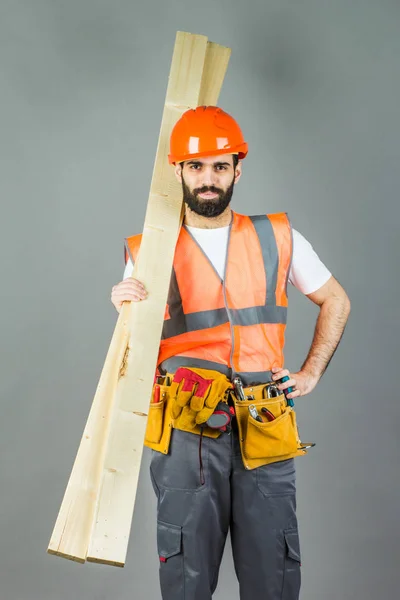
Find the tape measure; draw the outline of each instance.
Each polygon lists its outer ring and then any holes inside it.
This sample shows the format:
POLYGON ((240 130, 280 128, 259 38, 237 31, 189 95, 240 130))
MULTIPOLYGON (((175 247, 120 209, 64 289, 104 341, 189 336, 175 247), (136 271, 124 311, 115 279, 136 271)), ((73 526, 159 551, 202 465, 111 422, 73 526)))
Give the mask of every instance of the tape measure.
POLYGON ((226 402, 220 401, 217 405, 213 413, 209 418, 204 425, 206 425, 212 429, 217 429, 223 432, 230 432, 231 428, 231 423, 232 419, 235 414, 234 406, 229 406, 226 402))

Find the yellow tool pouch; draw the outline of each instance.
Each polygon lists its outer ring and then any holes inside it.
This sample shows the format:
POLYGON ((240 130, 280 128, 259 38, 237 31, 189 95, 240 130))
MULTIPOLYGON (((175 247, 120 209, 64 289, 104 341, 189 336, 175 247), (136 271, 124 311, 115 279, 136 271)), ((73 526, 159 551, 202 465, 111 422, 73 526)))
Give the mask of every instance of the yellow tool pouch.
POLYGON ((221 401, 227 402, 227 391, 232 388, 231 382, 222 374, 217 371, 205 369, 180 367, 175 373, 170 389, 171 399, 171 412, 174 428, 209 437, 216 438, 221 435, 221 431, 209 428, 204 424, 213 413, 217 405, 221 401))
MULTIPOLYGON (((160 392, 158 401, 154 402, 156 386, 153 386, 144 443, 149 448, 167 454, 173 428, 208 437, 216 438, 221 435, 221 431, 205 426, 201 427, 212 413, 219 401, 227 401, 228 390, 232 389, 232 385, 226 377, 217 372, 206 370, 184 368, 177 371, 175 375, 168 375, 172 385, 158 385, 160 392)), ((252 395, 253 399, 244 401, 234 400, 235 412, 238 427, 241 452, 244 465, 248 469, 306 454, 306 450, 302 449, 297 427, 295 410, 288 406, 283 393, 275 398, 263 398, 264 384, 250 388, 244 388, 245 395, 252 395), (261 416, 263 406, 274 415, 275 419, 271 421, 264 419, 262 423, 253 418, 249 412, 249 407, 253 404, 261 416)))
POLYGON ((254 395, 254 399, 242 401, 235 400, 235 409, 238 426, 241 451, 244 465, 248 470, 267 464, 303 455, 307 453, 301 446, 297 425, 295 411, 287 405, 284 394, 272 399, 262 397, 261 389, 265 386, 256 386, 255 388, 245 389, 245 393, 254 395), (263 422, 258 421, 249 414, 249 405, 254 405, 259 415, 263 416, 262 407, 266 408, 274 415, 275 419, 270 421, 263 417, 263 422))
POLYGON ((172 419, 170 415, 169 386, 159 385, 160 393, 160 397, 158 402, 154 402, 155 386, 153 386, 151 401, 149 405, 149 410, 145 435, 144 445, 154 450, 167 454, 170 442, 172 427, 172 419))
POLYGON ((164 454, 168 453, 172 428, 179 429, 207 437, 218 438, 222 432, 203 425, 213 413, 219 401, 227 401, 227 391, 233 386, 224 375, 216 371, 194 368, 179 368, 174 375, 167 374, 167 378, 172 382, 170 386, 160 385, 160 400, 154 403, 156 384, 153 388, 148 417, 144 445, 164 454))
POLYGON ((171 409, 171 414, 175 421, 175 425, 180 429, 181 421, 183 430, 191 429, 199 425, 204 424, 213 413, 217 405, 221 401, 226 400, 227 396, 227 391, 232 388, 231 382, 222 374, 217 371, 205 369, 180 367, 174 375, 170 390, 173 397, 173 403, 171 409))

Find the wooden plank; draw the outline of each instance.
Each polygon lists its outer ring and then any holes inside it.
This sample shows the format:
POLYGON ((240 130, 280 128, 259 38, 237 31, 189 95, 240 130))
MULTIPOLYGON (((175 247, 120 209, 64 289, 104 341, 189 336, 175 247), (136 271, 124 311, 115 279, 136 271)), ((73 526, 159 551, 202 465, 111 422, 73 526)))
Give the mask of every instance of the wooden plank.
MULTIPOLYGON (((120 366, 123 361, 128 342, 128 326, 130 315, 130 304, 125 304, 121 311, 84 432, 55 526, 49 543, 48 552, 80 562, 85 562, 92 526, 104 460, 106 442, 109 430, 111 409, 115 400, 118 377, 120 366)), ((193 102, 196 93, 201 83, 194 81, 194 73, 203 67, 204 53, 199 55, 198 48, 199 42, 205 49, 207 41, 203 36, 192 36, 188 34, 178 34, 176 42, 175 55, 171 71, 171 80, 177 82, 182 81, 189 90, 186 95, 189 102, 193 102), (179 69, 179 63, 186 58, 185 68, 179 69), (199 59, 203 62, 199 65, 199 59)), ((165 144, 167 134, 165 130, 160 137, 160 142, 165 144)), ((174 101, 174 97, 171 93, 171 100, 174 101)), ((177 117, 173 117, 174 123, 177 117)))
POLYGON ((88 561, 123 566, 125 561, 137 488, 149 402, 158 353, 175 247, 181 221, 182 199, 182 189, 167 161, 170 133, 176 121, 184 111, 201 103, 216 105, 229 59, 230 50, 208 42, 204 37, 178 33, 173 62, 174 66, 171 72, 156 159, 146 215, 140 252, 135 265, 134 276, 144 283, 149 294, 145 302, 132 304, 131 311, 129 350, 124 375, 118 382, 116 397, 106 455, 95 523, 87 557, 88 561))
MULTIPOLYGON (((120 313, 85 428, 48 548, 49 553, 83 563, 86 559, 103 472, 106 445, 110 429, 110 420, 114 403, 119 396, 116 391, 120 374, 125 372, 129 336, 131 304, 125 302, 120 313)), ((156 157, 155 171, 171 179, 171 170, 160 157, 165 155, 168 148, 168 134, 181 112, 193 104, 198 95, 200 86, 199 75, 203 70, 207 38, 178 32, 176 39, 168 89, 171 106, 160 133, 159 145, 156 157), (176 95, 179 88, 185 90, 188 106, 182 107, 178 105, 179 99, 176 95), (179 111, 174 115, 174 109, 179 111)), ((151 190, 163 201, 162 185, 159 189, 151 190)), ((124 380, 118 390, 120 394, 124 391, 124 380)), ((166 189, 173 189, 178 192, 173 182, 166 189)))
POLYGON ((226 72, 231 54, 231 49, 226 47, 221 46, 213 42, 208 42, 206 57, 205 61, 198 105, 217 105, 219 96, 226 72))

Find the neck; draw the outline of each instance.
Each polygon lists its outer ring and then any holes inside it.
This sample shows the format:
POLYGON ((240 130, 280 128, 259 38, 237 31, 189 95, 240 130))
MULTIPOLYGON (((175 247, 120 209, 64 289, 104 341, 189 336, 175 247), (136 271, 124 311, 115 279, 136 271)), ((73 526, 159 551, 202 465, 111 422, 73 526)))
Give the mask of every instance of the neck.
POLYGON ((185 211, 184 224, 190 226, 198 228, 211 229, 218 228, 230 225, 232 217, 232 211, 229 206, 225 210, 222 214, 217 217, 206 217, 199 215, 192 211, 186 204, 185 211))

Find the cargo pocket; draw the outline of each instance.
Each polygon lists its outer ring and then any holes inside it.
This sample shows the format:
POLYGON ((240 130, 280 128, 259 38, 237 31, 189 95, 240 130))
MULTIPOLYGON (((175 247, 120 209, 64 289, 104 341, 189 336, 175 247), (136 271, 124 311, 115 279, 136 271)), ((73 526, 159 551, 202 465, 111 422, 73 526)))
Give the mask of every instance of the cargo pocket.
POLYGON ((183 565, 182 542, 182 530, 181 526, 167 523, 157 520, 157 544, 160 563, 160 584, 162 595, 171 598, 178 600, 184 599, 184 582, 183 565))
POLYGON ((301 561, 299 539, 298 530, 296 529, 284 530, 285 553, 284 576, 282 595, 282 600, 297 600, 299 596, 301 581, 301 561))
POLYGON ((297 429, 295 412, 288 406, 282 414, 272 421, 262 423, 256 420, 250 415, 248 416, 247 429, 244 441, 244 452, 248 459, 264 458, 283 457, 297 452, 297 429))
POLYGON ((149 411, 145 436, 145 441, 154 444, 158 444, 161 439, 163 431, 163 420, 165 404, 164 400, 160 400, 158 403, 149 403, 149 411))

